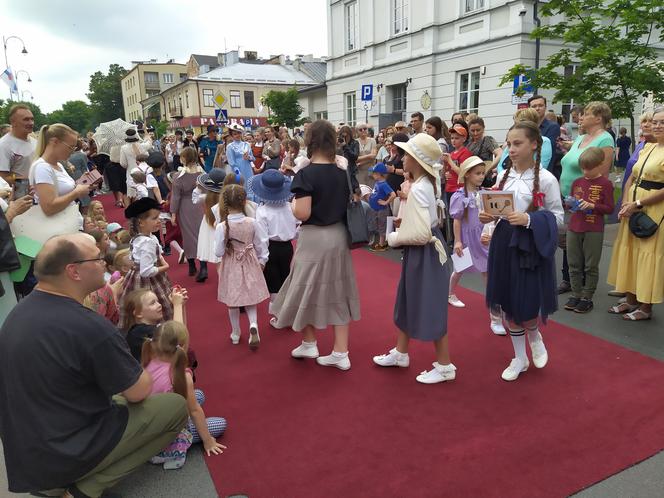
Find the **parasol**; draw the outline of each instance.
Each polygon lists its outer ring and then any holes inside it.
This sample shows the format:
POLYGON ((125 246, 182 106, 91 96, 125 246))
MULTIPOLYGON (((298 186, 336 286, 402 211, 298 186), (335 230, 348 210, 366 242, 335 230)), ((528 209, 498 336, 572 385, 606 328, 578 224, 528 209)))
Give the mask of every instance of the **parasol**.
POLYGON ((136 129, 136 126, 119 118, 118 119, 100 124, 95 131, 93 138, 97 145, 97 152, 100 154, 110 155, 110 150, 112 146, 125 144, 126 130, 130 128, 136 129))

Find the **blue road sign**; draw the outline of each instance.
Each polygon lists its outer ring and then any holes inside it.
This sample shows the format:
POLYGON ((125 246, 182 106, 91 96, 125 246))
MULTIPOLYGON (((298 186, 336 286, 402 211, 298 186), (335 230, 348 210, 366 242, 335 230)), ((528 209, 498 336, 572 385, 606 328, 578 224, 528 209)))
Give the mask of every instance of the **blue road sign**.
POLYGON ((530 79, 529 75, 522 74, 515 77, 513 83, 513 95, 516 95, 518 90, 519 86, 523 85, 522 88, 524 94, 533 94, 533 87, 530 83, 530 79))
POLYGON ((216 110, 215 108, 215 121, 218 123, 223 123, 228 122, 228 111, 225 109, 221 109, 217 108, 216 110))
POLYGON ((245 118, 244 121, 244 127, 246 128, 250 128, 251 126, 251 119, 249 118, 245 118))
POLYGON ((361 90, 361 100, 364 101, 372 101, 373 99, 373 87, 372 83, 367 85, 362 85, 361 90))

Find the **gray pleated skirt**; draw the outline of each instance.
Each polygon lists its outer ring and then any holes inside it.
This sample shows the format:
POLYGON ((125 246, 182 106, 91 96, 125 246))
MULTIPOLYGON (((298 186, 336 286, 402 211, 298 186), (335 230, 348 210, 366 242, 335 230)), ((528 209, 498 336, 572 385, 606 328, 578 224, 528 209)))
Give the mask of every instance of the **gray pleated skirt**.
POLYGON ((331 325, 344 325, 360 319, 360 301, 345 226, 341 223, 328 226, 302 225, 300 232, 290 274, 282 286, 272 306, 279 328, 290 327, 297 332, 310 325, 317 329, 324 329, 331 325))
MULTIPOLYGON (((432 243, 422 246, 405 246, 404 251, 401 274, 394 309, 394 321, 397 327, 411 338, 427 341, 439 340, 447 334, 447 317, 448 307, 447 300, 452 264, 450 257, 444 265, 440 265, 439 256, 432 243)), ((433 234, 441 240, 446 248, 442 234, 438 228, 433 228, 433 234)))

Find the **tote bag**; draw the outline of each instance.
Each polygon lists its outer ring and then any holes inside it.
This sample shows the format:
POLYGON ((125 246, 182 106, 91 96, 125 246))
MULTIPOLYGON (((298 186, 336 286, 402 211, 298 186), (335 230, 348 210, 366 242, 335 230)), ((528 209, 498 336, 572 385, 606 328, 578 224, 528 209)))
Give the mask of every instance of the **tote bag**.
POLYGON ((353 249, 361 247, 369 243, 369 237, 368 228, 366 215, 363 207, 361 201, 355 201, 353 197, 353 191, 350 176, 349 169, 347 166, 346 174, 350 193, 346 216, 346 223, 350 248, 353 249))
MULTIPOLYGON (((11 224, 11 228, 12 232, 15 237, 24 236, 43 244, 51 237, 58 235, 77 233, 81 225, 81 217, 77 203, 72 203, 63 210, 51 216, 47 216, 43 211, 40 205, 34 205, 26 212, 14 218, 11 224)), ((57 193, 58 185, 57 176, 54 170, 51 170, 55 188, 57 193)), ((32 181, 35 181, 32 170, 30 174, 32 181)))

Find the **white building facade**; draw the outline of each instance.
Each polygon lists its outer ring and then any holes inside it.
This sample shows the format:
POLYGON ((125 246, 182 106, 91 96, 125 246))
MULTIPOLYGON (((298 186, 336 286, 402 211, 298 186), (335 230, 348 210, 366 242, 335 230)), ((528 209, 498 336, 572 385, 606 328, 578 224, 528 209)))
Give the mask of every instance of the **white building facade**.
MULTIPOLYGON (((502 141, 517 107, 512 101, 512 84, 499 86, 500 79, 513 65, 520 63, 530 66, 535 65, 535 41, 528 36, 534 27, 532 1, 496 0, 328 0, 328 40, 330 56, 327 62, 327 98, 328 118, 333 122, 357 123, 365 121, 367 113, 369 124, 381 126, 403 119, 408 122, 413 112, 422 112, 426 118, 436 115, 449 122, 453 111, 475 112, 484 118, 488 134, 502 141), (359 90, 363 84, 373 85, 373 100, 365 107, 359 90)), ((542 42, 540 56, 541 62, 557 49, 556 45, 542 42)), ((552 105, 548 107, 559 113, 564 110, 562 104, 552 105)), ((554 92, 541 92, 550 99, 554 92)))

